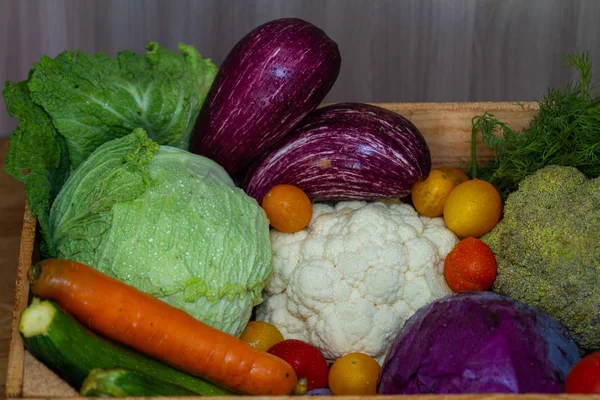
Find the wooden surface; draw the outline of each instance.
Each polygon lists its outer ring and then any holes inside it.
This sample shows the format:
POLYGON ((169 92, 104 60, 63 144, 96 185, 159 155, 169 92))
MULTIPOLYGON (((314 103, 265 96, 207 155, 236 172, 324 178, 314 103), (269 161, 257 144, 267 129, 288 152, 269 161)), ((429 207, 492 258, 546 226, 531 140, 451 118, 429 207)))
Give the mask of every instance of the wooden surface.
MULTIPOLYGON (((25 79, 30 68, 44 54, 54 57, 64 49, 79 49, 94 53, 101 50, 113 56, 117 50, 128 49, 143 51, 145 44, 153 40, 173 49, 180 40, 192 44, 205 56, 220 64, 231 47, 252 28, 271 19, 293 16, 303 18, 322 28, 339 44, 343 60, 340 75, 326 101, 396 102, 485 101, 540 100, 548 86, 561 86, 573 73, 563 67, 557 53, 579 50, 592 50, 596 68, 596 78, 600 77, 600 1, 594 0, 0 0, 0 82, 25 79)), ((8 117, 0 97, 0 136, 7 136, 16 125, 8 117)))
POLYGON ((25 198, 22 184, 11 177, 4 171, 4 161, 8 146, 6 139, 0 139, 0 271, 0 398, 4 395, 8 357, 8 351, 11 332, 12 309, 18 258, 21 231, 25 206, 25 198))

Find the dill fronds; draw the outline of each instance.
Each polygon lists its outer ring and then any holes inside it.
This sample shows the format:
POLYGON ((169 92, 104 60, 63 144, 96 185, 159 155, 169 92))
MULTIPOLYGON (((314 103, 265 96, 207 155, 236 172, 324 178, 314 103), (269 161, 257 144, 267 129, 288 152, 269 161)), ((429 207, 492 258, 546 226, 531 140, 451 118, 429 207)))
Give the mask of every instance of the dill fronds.
POLYGON ((488 112, 472 119, 473 143, 477 131, 481 132, 484 143, 495 151, 495 157, 490 163, 478 169, 473 147, 472 154, 471 176, 487 180, 495 186, 504 198, 511 192, 516 190, 520 181, 542 167, 552 164, 576 167, 589 178, 600 177, 600 96, 594 91, 597 87, 592 80, 592 61, 589 53, 573 53, 562 58, 579 72, 580 78, 577 82, 569 81, 562 90, 551 88, 539 104, 539 112, 532 120, 529 127, 521 132, 517 132, 488 112))

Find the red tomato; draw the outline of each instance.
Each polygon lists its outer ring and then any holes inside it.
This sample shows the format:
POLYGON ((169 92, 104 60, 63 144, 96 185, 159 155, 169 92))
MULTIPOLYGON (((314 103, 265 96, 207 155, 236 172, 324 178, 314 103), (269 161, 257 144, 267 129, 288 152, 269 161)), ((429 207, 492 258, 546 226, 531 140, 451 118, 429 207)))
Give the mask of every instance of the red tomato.
POLYGON ((298 382, 296 390, 296 394, 304 394, 308 391, 321 388, 327 388, 328 384, 328 377, 329 369, 325 358, 320 350, 314 346, 302 341, 294 339, 287 339, 272 346, 268 352, 284 360, 289 363, 297 374, 298 382))
POLYGON ((578 394, 600 394, 600 351, 589 355, 581 359, 571 370, 567 376, 564 387, 565 393, 578 394))
POLYGON ((495 280, 497 272, 497 265, 495 257, 490 248, 481 240, 473 237, 469 237, 459 241, 447 256, 444 263, 444 275, 449 287, 456 293, 469 290, 474 290, 485 291, 491 288, 495 280))

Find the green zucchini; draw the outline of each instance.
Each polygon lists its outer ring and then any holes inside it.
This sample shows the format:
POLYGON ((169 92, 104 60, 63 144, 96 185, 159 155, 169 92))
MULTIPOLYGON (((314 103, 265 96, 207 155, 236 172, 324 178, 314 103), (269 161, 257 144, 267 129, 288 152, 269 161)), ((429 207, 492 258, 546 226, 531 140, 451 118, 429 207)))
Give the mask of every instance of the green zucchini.
POLYGON ((53 302, 34 299, 30 306, 22 312, 19 325, 19 329, 26 348, 32 355, 53 370, 75 389, 80 390, 82 384, 92 369, 97 368, 105 369, 122 368, 140 372, 150 377, 180 386, 202 396, 213 396, 234 395, 230 391, 210 382, 183 372, 133 350, 95 334, 82 325, 53 302))
POLYGON ((140 372, 120 368, 110 369, 103 369, 95 368, 90 373, 83 383, 80 390, 80 395, 88 397, 140 397, 163 396, 195 396, 196 393, 184 388, 148 376, 140 372))

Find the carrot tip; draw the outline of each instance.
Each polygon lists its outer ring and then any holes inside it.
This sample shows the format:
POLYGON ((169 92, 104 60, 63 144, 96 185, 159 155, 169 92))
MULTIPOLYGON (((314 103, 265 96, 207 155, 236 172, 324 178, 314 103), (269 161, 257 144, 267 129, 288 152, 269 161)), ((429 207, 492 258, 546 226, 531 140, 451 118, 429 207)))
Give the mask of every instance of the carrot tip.
POLYGON ((34 264, 28 269, 27 276, 30 284, 33 284, 39 277, 41 273, 41 265, 39 264, 34 264))

